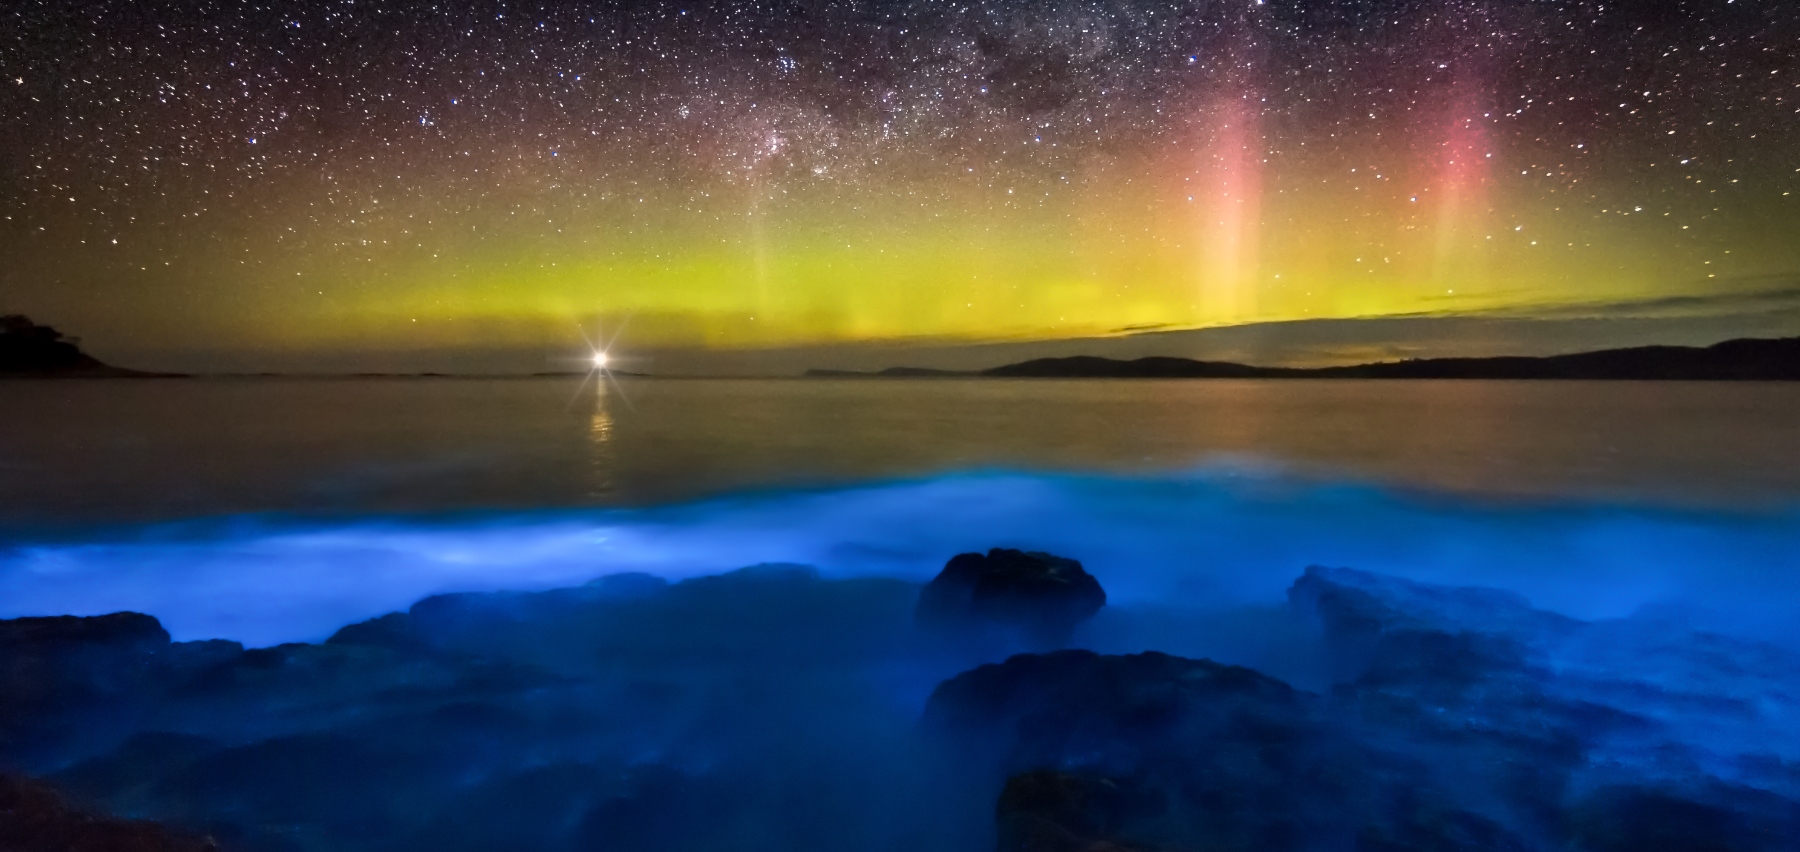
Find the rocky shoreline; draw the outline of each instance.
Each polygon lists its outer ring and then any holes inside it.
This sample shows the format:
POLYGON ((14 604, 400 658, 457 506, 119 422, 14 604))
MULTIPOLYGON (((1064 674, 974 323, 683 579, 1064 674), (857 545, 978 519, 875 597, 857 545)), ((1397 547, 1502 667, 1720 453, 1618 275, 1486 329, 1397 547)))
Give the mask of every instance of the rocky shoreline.
POLYGON ((1359 850, 1777 850, 1800 838, 1799 659, 1781 649, 1693 631, 1650 617, 1589 623, 1538 610, 1509 592, 1432 586, 1348 569, 1309 568, 1289 590, 1289 611, 1332 681, 1325 691, 1304 690, 1248 668, 1154 652, 1111 654, 1082 649, 1084 623, 1108 604, 1103 589, 1077 562, 1046 554, 997 550, 959 556, 928 586, 888 579, 826 580, 803 566, 763 566, 676 583, 629 573, 551 592, 442 595, 339 631, 326 642, 247 649, 231 641, 173 642, 153 617, 136 614, 0 620, 0 765, 15 776, 0 793, 0 836, 54 838, 4 849, 140 848, 258 850, 642 849, 1359 850), (79 845, 86 830, 140 838, 129 846, 79 845))

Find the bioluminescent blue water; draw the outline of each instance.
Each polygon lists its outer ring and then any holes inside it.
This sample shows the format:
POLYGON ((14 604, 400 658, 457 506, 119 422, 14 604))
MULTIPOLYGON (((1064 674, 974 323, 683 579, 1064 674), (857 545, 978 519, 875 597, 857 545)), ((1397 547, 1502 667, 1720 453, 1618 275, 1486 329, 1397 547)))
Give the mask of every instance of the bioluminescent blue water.
POLYGON ((1157 476, 974 472, 819 490, 772 490, 667 507, 368 517, 325 522, 258 516, 132 528, 77 542, 19 544, 0 554, 0 617, 140 611, 157 616, 177 639, 229 638, 255 646, 322 639, 337 628, 443 592, 558 587, 630 570, 679 579, 761 563, 798 563, 817 567, 827 577, 882 576, 923 581, 956 552, 1003 546, 1052 551, 1079 559, 1104 583, 1115 604, 1208 609, 1275 603, 1306 565, 1349 566, 1450 585, 1480 585, 1519 591, 1540 607, 1587 619, 1619 617, 1653 606, 1702 627, 1785 642, 1800 638, 1790 616, 1800 602, 1800 510, 1710 511, 1592 502, 1492 502, 1350 482, 1302 478, 1253 464, 1221 464, 1157 476))
POLYGON ((1800 461, 1791 436, 1800 390, 1789 385, 1590 383, 947 382, 641 381, 583 398, 562 381, 63 383, 10 387, 0 437, 0 617, 131 612, 155 615, 5 623, 0 631, 0 772, 25 772, 107 811, 213 835, 226 850, 389 852, 412 850, 993 850, 1030 818, 1158 848, 1776 852, 1800 832, 1800 626, 1800 461), (1003 633, 944 631, 913 618, 920 587, 954 554, 999 546, 1078 558, 1103 584, 1110 603, 1065 637, 1070 654, 1003 633), (1014 786, 1123 798, 1118 814, 1028 813, 1043 797, 1003 795, 1014 786))

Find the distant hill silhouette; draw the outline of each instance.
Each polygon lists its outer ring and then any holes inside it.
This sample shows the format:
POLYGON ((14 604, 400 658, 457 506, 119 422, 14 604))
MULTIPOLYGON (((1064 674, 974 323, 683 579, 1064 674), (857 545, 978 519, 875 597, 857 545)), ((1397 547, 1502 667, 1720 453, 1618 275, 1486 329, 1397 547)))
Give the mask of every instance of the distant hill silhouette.
POLYGON ((103 363, 81 351, 78 340, 67 337, 52 327, 36 324, 27 317, 17 314, 0 316, 0 377, 165 377, 173 375, 143 372, 114 367, 103 363))
POLYGON ((808 370, 805 375, 815 377, 964 377, 978 374, 972 372, 913 367, 893 367, 876 372, 868 372, 847 370, 817 369, 808 370))
POLYGON ((979 371, 960 372, 900 367, 873 373, 813 370, 806 375, 822 377, 904 377, 943 376, 1027 378, 1472 379, 1605 380, 1800 381, 1800 342, 1800 338, 1734 339, 1706 347, 1648 346, 1543 357, 1432 358, 1311 369, 1270 367, 1166 357, 1119 360, 1090 356, 1036 359, 979 371))

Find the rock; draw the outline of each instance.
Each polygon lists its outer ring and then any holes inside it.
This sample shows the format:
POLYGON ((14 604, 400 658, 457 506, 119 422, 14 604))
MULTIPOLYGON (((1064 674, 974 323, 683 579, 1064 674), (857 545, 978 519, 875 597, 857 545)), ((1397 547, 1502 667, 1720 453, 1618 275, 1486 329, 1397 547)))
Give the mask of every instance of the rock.
POLYGON ((440 596, 344 630, 327 642, 245 650, 233 643, 172 643, 154 619, 140 615, 1 621, 0 765, 16 766, 110 812, 200 826, 228 848, 380 850, 537 849, 962 849, 989 824, 1006 852, 1313 849, 1377 852, 1712 849, 1762 852, 1800 834, 1793 654, 1641 619, 1588 623, 1541 611, 1510 593, 1440 587, 1357 571, 1312 569, 1293 586, 1291 610, 1352 663, 1324 693, 1308 692, 1245 668, 1157 653, 1109 656, 1079 650, 1025 655, 964 671, 1004 647, 967 638, 1070 628, 1104 597, 1074 562, 1014 551, 959 557, 931 593, 893 579, 826 580, 795 566, 770 566, 674 583, 628 575, 566 590, 440 596), (914 621, 962 628, 933 636, 914 621), (917 701, 935 683, 921 721, 917 701))
POLYGON ((1348 600, 1367 592, 1357 611, 1372 614, 1369 666, 1357 679, 1323 695, 1304 692, 1247 669, 1154 653, 1110 657, 1081 650, 1021 655, 959 675, 941 684, 928 702, 924 727, 945 742, 965 770, 1008 779, 995 811, 1002 852, 1090 852, 1103 849, 1205 849, 1334 848, 1374 852, 1584 850, 1706 849, 1763 852, 1800 833, 1800 801, 1780 791, 1796 776, 1781 761, 1764 761, 1755 786, 1721 777, 1709 754, 1680 744, 1690 725, 1671 730, 1631 711, 1641 695, 1557 683, 1524 624, 1569 637, 1594 628, 1549 613, 1501 611, 1463 631, 1440 629, 1443 599, 1428 587, 1364 575, 1352 589, 1315 573, 1311 590, 1348 600))
POLYGON ((185 835, 153 822, 122 819, 88 811, 72 805, 53 789, 36 781, 0 774, 0 850, 7 852, 199 852, 218 848, 211 839, 185 835))
MULTIPOLYGON (((1309 568, 1288 594, 1295 613, 1314 624, 1339 666, 1340 693, 1360 704, 1359 712, 1411 717, 1417 736, 1440 730, 1446 739, 1466 740, 1459 719, 1480 718, 1484 727, 1538 744, 1545 755, 1562 750, 1565 760, 1601 760, 1661 774, 1660 764, 1696 759, 1727 781, 1749 783, 1745 760, 1756 754, 1800 755, 1800 734, 1790 722, 1800 715, 1800 656, 1780 647, 1682 628, 1655 615, 1588 622, 1533 608, 1522 596, 1496 590, 1444 587, 1347 569, 1309 568), (1653 750, 1646 739, 1664 742, 1653 750)), ((1782 795, 1800 799, 1800 777, 1771 782, 1782 795)))
MULTIPOLYGON (((1799 715, 1800 658, 1779 647, 1681 628, 1655 614, 1593 623, 1535 609, 1523 597, 1495 590, 1444 587, 1347 569, 1310 568, 1288 593, 1295 613, 1318 626, 1327 648, 1342 664, 1333 702, 1338 712, 1362 725, 1361 737, 1487 783, 1515 820, 1532 822, 1570 848, 1586 850, 1663 849, 1761 850, 1780 847, 1769 838, 1800 836, 1800 773, 1791 769, 1800 741, 1790 721, 1799 715)), ((1482 827, 1425 819, 1414 821, 1442 834, 1480 836, 1482 827)), ((1400 838, 1426 830, 1401 824, 1400 838)))
POLYGON ((1076 625, 1097 613, 1107 602, 1102 586, 1077 561, 1045 553, 996 548, 986 554, 966 553, 952 557, 938 576, 922 589, 914 614, 919 623, 941 627, 964 628, 988 625, 1017 629, 1036 642, 1057 645, 1065 642, 1076 625))
POLYGON ((1021 844, 1001 849, 1061 849, 1141 848, 1276 849, 1345 846, 1359 828, 1381 820, 1378 791, 1387 785, 1370 754, 1325 715, 1322 699, 1246 668, 1155 653, 1114 656, 1071 650, 1018 656, 964 673, 941 684, 928 701, 924 725, 949 743, 971 771, 993 771, 1018 783, 1001 811, 1003 835, 1021 844), (1079 779, 1020 776, 1036 769, 1075 774, 1079 779))
POLYGON ((1290 605, 1296 613, 1320 626, 1334 643, 1350 644, 1369 641, 1382 633, 1403 629, 1475 631, 1493 634, 1524 633, 1547 636, 1564 635, 1581 627, 1576 620, 1532 608, 1525 598, 1510 591, 1472 587, 1446 587, 1351 569, 1311 566, 1288 591, 1290 605))
POLYGON ((1800 807, 1759 790, 1721 786, 1678 794, 1653 788, 1630 786, 1601 787, 1583 799, 1572 811, 1569 820, 1575 847, 1586 852, 1774 852, 1793 849, 1795 839, 1800 836, 1800 807))
POLYGON ((194 735, 163 732, 146 732, 133 735, 110 753, 75 765, 57 773, 49 779, 61 789, 80 801, 128 803, 133 792, 140 790, 150 781, 174 775, 184 771, 201 759, 219 750, 221 746, 212 740, 194 735))
POLYGON ((1121 781, 1096 775, 1048 770, 1032 770, 1009 778, 996 807, 999 852, 1152 852, 1152 847, 1116 838, 1134 820, 1158 817, 1168 806, 1159 791, 1145 790, 1129 780, 1121 781))
POLYGON ((647 598, 667 591, 670 584, 665 578, 642 572, 623 572, 599 577, 586 583, 580 588, 614 599, 638 599, 647 598))
POLYGON ((924 716, 927 725, 943 731, 973 732, 992 743, 1010 742, 1021 751, 1009 759, 1025 766, 1057 764, 1078 754, 1102 755, 1105 743, 1123 741, 1141 744, 1161 738, 1176 727, 1189 734, 1202 733, 1196 726, 1228 727, 1239 719, 1254 718, 1262 732, 1313 727, 1313 696, 1249 669, 1153 652, 1121 656, 1103 655, 1083 650, 1066 650, 1043 654, 1019 654, 1000 664, 985 665, 941 683, 931 695, 924 716))
POLYGON ((422 648, 423 644, 414 630, 408 613, 394 612, 365 621, 351 624, 341 628, 326 640, 327 644, 346 645, 361 645, 402 649, 422 648))
POLYGON ((91 617, 30 617, 0 621, 0 764, 33 772, 49 770, 114 747, 179 688, 201 674, 241 659, 244 650, 237 642, 215 641, 174 643, 155 617, 131 611, 91 617))
POLYGON ((84 617, 71 616, 27 617, 0 621, 0 653, 8 656, 53 653, 60 654, 107 645, 120 650, 155 648, 170 643, 170 636, 153 616, 133 612, 119 612, 105 615, 84 617))
POLYGON ((93 617, 31 617, 0 621, 0 763, 31 768, 67 754, 71 743, 114 734, 147 701, 156 679, 151 661, 170 646, 169 635, 152 616, 123 612, 93 617))

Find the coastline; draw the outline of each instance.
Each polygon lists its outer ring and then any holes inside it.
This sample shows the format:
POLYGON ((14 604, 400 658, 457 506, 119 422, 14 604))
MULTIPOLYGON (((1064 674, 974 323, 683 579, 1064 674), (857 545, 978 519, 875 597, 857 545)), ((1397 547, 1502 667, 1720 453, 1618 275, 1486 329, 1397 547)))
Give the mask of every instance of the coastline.
POLYGON ((1078 378, 1138 379, 1401 380, 1696 381, 1800 381, 1800 338, 1731 339, 1706 347, 1653 346, 1583 352, 1539 357, 1429 358, 1312 368, 1270 367, 1162 356, 1123 360, 1091 356, 1042 358, 978 370, 962 371, 897 366, 874 372, 812 369, 804 375, 815 378, 1009 378, 1021 379, 1078 378))
POLYGON ((388 615, 344 625, 325 641, 252 648, 222 640, 174 642, 157 619, 138 613, 0 620, 0 678, 39 677, 26 692, 11 682, 0 726, 0 763, 70 797, 226 850, 262 848, 299 830, 334 849, 426 850, 522 841, 532 848, 577 848, 595 837, 642 837, 640 848, 722 848, 748 829, 761 836, 817 838, 795 848, 892 849, 884 826, 907 823, 914 848, 974 850, 1068 839, 1146 849, 1184 848, 1217 836, 1394 837, 1390 850, 1533 848, 1534 840, 1601 852, 1646 848, 1644 836, 1758 851, 1757 838, 1792 836, 1800 784, 1758 768, 1800 748, 1788 726, 1800 657, 1781 649, 1693 632, 1662 614, 1589 622, 1534 608, 1519 595, 1485 588, 1423 584, 1359 570, 1308 568, 1286 588, 1286 607, 1185 611, 1109 604, 1064 640, 1026 626, 1058 598, 1032 595, 1029 611, 976 607, 960 620, 927 619, 925 592, 952 577, 959 555, 930 586, 882 577, 827 579, 800 565, 764 565, 675 582, 630 572, 548 591, 434 595, 388 615), (1706 703, 1746 696, 1754 709, 1721 727, 1706 703), (1697 680, 1688 673, 1723 652, 1752 664, 1697 680), (1230 790, 1229 808, 1192 790, 1230 790), (644 821, 640 815, 672 812, 693 818, 644 821), (764 808, 769 791, 797 804, 764 808))

